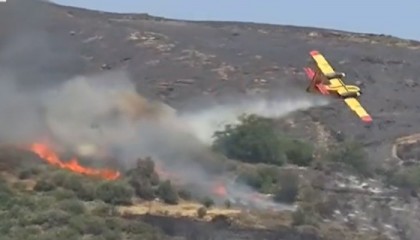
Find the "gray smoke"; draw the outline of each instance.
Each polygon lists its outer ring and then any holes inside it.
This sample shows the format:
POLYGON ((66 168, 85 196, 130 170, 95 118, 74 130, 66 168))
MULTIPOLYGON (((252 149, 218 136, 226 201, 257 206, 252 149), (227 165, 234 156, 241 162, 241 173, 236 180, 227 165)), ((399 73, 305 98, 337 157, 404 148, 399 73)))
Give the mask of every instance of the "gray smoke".
POLYGON ((82 65, 72 48, 72 43, 63 39, 49 34, 47 30, 48 24, 52 22, 50 18, 51 14, 49 6, 43 4, 36 0, 9 0, 5 3, 2 3, 0 9, 0 20, 2 28, 0 34, 0 141, 24 144, 31 142, 44 135, 47 129, 43 117, 43 95, 50 87, 61 83, 80 70, 82 65))

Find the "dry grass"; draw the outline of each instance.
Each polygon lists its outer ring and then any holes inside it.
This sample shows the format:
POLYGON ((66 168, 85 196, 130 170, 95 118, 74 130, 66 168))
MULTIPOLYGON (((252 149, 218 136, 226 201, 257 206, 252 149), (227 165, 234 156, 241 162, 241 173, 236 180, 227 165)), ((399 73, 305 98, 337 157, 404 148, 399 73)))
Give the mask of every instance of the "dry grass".
MULTIPOLYGON (((164 216, 183 217, 187 217, 191 218, 198 219, 198 209, 202 207, 202 205, 198 203, 188 202, 181 202, 177 205, 168 205, 158 201, 149 201, 145 202, 138 202, 131 206, 125 206, 119 207, 119 211, 124 214, 124 213, 140 215, 148 214, 164 216)), ((217 208, 215 207, 207 209, 207 215, 201 220, 210 221, 214 217, 219 215, 223 215, 229 217, 233 217, 238 216, 242 211, 235 209, 217 208)))

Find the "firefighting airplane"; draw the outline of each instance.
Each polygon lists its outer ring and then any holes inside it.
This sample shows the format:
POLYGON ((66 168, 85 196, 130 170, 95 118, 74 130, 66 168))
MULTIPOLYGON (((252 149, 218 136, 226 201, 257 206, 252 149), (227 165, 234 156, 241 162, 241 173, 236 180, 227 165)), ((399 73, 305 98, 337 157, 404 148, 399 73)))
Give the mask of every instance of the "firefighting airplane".
POLYGON ((318 92, 324 95, 334 94, 337 97, 343 98, 345 102, 351 110, 355 112, 363 122, 368 123, 372 122, 372 118, 361 105, 357 98, 361 95, 361 91, 359 87, 354 85, 347 85, 341 80, 345 77, 345 73, 335 71, 322 54, 315 50, 312 50, 310 54, 315 63, 315 70, 308 67, 304 68, 307 75, 310 80, 310 84, 306 90, 308 92, 318 92))

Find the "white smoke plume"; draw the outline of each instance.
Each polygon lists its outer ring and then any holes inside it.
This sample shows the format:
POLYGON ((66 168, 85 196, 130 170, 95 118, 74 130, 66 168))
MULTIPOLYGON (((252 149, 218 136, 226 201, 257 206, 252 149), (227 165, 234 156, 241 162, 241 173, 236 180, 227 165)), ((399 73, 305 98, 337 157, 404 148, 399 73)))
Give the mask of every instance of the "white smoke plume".
POLYGON ((254 114, 265 117, 276 118, 282 117, 292 112, 300 110, 305 110, 315 106, 319 106, 327 104, 327 101, 323 98, 314 97, 306 95, 293 95, 281 94, 273 99, 253 98, 247 97, 240 101, 236 100, 236 101, 192 112, 182 113, 180 117, 190 128, 194 135, 205 144, 211 144, 213 135, 215 131, 220 130, 227 124, 234 124, 238 123, 238 117, 243 114, 254 114))

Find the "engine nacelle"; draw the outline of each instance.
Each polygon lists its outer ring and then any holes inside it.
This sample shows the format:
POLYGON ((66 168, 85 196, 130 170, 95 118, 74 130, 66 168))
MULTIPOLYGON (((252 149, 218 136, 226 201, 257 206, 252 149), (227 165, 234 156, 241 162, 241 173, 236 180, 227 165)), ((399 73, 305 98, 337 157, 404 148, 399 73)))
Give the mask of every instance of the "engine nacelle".
POLYGON ((330 81, 330 79, 339 78, 343 78, 347 75, 345 73, 341 72, 333 72, 335 73, 325 75, 330 81))

